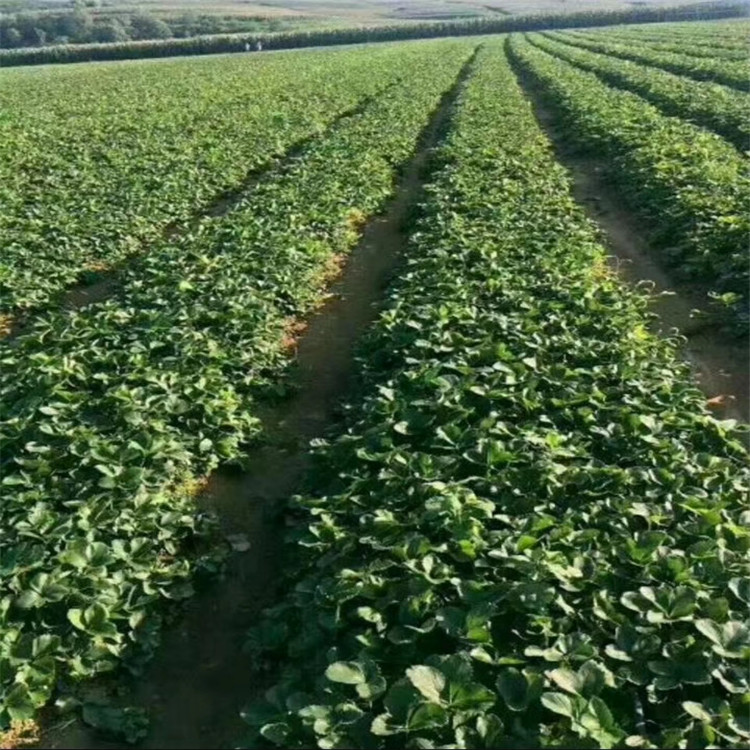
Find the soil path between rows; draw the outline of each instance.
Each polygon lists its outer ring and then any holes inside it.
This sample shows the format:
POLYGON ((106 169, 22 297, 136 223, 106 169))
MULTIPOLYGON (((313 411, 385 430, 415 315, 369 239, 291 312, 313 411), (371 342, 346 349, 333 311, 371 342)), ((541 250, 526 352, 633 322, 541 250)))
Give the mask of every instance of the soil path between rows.
POLYGON ((648 283, 653 292, 650 308, 657 316, 652 329, 667 337, 677 331, 685 338, 679 353, 691 366, 698 384, 706 395, 713 413, 719 418, 750 422, 750 352, 746 344, 720 331, 718 327, 696 318, 693 311, 707 312, 709 305, 708 290, 675 279, 658 261, 658 252, 649 245, 647 229, 634 213, 629 210, 615 188, 607 178, 608 166, 607 160, 577 151, 559 127, 553 111, 545 105, 533 83, 514 66, 519 82, 531 103, 537 119, 553 146, 557 159, 570 173, 573 195, 599 229, 602 243, 610 251, 609 262, 622 278, 631 284, 648 283))
MULTIPOLYGON (((444 95, 421 136, 415 154, 402 171, 392 198, 381 214, 367 223, 360 241, 330 291, 328 302, 313 316, 297 343, 297 390, 291 398, 277 406, 266 406, 260 416, 273 444, 260 448, 249 456, 247 472, 216 472, 200 502, 217 513, 223 533, 241 550, 232 555, 224 578, 196 594, 187 604, 185 614, 163 632, 161 647, 141 678, 120 679, 126 693, 118 702, 147 707, 151 718, 150 733, 139 748, 222 748, 235 746, 245 731, 239 712, 249 700, 266 688, 242 650, 247 630, 256 621, 261 610, 273 602, 283 564, 283 511, 286 499, 301 490, 309 465, 309 441, 327 433, 336 422, 341 399, 350 390, 356 371, 355 351, 358 339, 377 314, 379 302, 407 241, 409 216, 424 197, 424 179, 434 149, 447 128, 453 103, 473 61, 473 55, 462 69, 454 85, 444 95)), ((75 719, 52 726, 42 742, 47 748, 119 748, 128 746, 105 741, 75 719)))

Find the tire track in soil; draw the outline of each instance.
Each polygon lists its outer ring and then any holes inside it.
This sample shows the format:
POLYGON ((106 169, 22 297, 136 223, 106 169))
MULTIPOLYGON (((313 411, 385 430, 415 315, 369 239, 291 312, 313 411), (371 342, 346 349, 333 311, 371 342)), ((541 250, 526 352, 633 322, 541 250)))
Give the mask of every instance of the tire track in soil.
POLYGON ((609 264, 625 281, 633 285, 646 284, 652 289, 650 310, 658 316, 650 328, 663 336, 672 336, 677 330, 684 339, 679 349, 681 356, 690 364, 698 384, 708 398, 710 407, 716 417, 750 422, 750 352, 747 346, 712 325, 695 319, 694 310, 705 312, 708 308, 707 288, 675 280, 658 261, 659 253, 650 246, 645 225, 628 209, 607 177, 609 165, 606 159, 592 155, 583 155, 566 137, 558 125, 554 112, 544 104, 538 88, 511 60, 511 66, 532 107, 538 122, 551 143, 557 159, 570 173, 572 194, 598 228, 602 244, 610 251, 609 264))
MULTIPOLYGON (((246 633, 262 609, 272 603, 283 562, 283 512, 286 499, 301 490, 310 464, 308 445, 311 439, 325 435, 335 423, 340 399, 351 388, 356 371, 355 352, 358 339, 379 312, 377 306, 407 242, 412 212, 424 198, 424 185, 434 150, 449 127, 452 107, 477 55, 477 47, 441 100, 421 134, 413 157, 402 169, 392 197, 379 215, 367 222, 359 242, 331 288, 329 301, 312 317, 298 341, 296 361, 298 390, 287 402, 266 408, 260 418, 273 443, 251 453, 246 472, 217 471, 198 502, 217 513, 223 533, 230 538, 247 540, 248 548, 231 556, 224 579, 194 595, 175 624, 164 628, 161 647, 140 678, 119 677, 127 692, 116 703, 148 707, 152 723, 150 732, 140 748, 230 748, 246 731, 239 714, 244 704, 267 687, 253 672, 251 660, 241 649, 246 633)), ((107 742, 79 721, 62 720, 42 737, 43 748, 111 749, 129 747, 121 743, 107 742)))

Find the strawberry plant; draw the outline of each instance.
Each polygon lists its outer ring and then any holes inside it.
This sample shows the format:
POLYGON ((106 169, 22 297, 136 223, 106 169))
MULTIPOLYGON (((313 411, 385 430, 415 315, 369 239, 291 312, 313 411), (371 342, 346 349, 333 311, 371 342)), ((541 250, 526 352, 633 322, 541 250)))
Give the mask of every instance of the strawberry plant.
POLYGON ((212 521, 195 506, 195 488, 214 467, 240 458, 261 432, 255 405, 269 384, 277 387, 289 358, 282 344, 290 321, 311 311, 324 294, 333 259, 354 247, 361 221, 377 212, 391 194, 398 169, 410 156, 430 116, 472 53, 473 43, 450 41, 403 47, 398 55, 410 73, 359 112, 339 121, 326 138, 311 141, 304 150, 265 175, 226 215, 205 218, 193 232, 152 244, 149 254, 133 259, 113 297, 75 311, 58 309, 36 317, 29 329, 11 341, 0 342, 0 360, 5 377, 0 388, 2 478, 0 612, 0 724, 27 719, 61 686, 113 669, 124 659, 132 666, 157 645, 161 603, 189 596, 194 575, 217 567, 212 521))
POLYGON ((747 20, 741 21, 737 20, 730 23, 681 23, 661 24, 657 27, 648 27, 641 25, 627 25, 609 31, 624 39, 647 42, 655 41, 674 44, 681 43, 681 51, 686 54, 695 54, 697 50, 706 50, 722 52, 730 51, 742 53, 746 58, 748 53, 746 40, 749 28, 747 20))
POLYGON ((747 456, 732 423, 714 421, 670 342, 647 333, 646 298, 608 273, 596 233, 571 196, 568 175, 556 162, 498 44, 486 45, 460 99, 401 273, 389 291, 386 306, 362 348, 360 393, 350 408, 347 430, 319 446, 313 492, 294 501, 287 594, 250 634, 249 647, 274 680, 271 688, 245 710, 249 746, 348 748, 729 747, 747 744, 748 560, 747 456))
POLYGON ((746 92, 750 86, 750 62, 747 58, 738 60, 717 59, 713 57, 699 57, 673 52, 661 51, 633 41, 621 44, 610 40, 607 35, 587 34, 580 32, 564 32, 560 35, 567 41, 581 47, 620 58, 632 60, 696 79, 714 81, 746 92))
POLYGON ((713 39, 709 42, 701 43, 700 36, 693 33, 683 39, 675 38, 667 33, 656 34, 645 32, 642 28, 629 30, 636 33, 628 33, 623 29, 609 29, 601 35, 608 40, 619 44, 636 42, 639 46, 644 46, 652 50, 674 53, 691 56, 718 59, 723 59, 739 61, 746 60, 750 54, 745 46, 736 47, 731 45, 727 46, 720 40, 713 39))
POLYGON ((630 61, 591 52, 567 43, 564 37, 551 38, 544 35, 532 35, 527 38, 535 46, 582 69, 595 73, 601 80, 615 87, 631 91, 641 96, 667 114, 677 116, 703 126, 727 138, 740 150, 747 150, 750 146, 750 94, 709 82, 702 82, 676 75, 630 61))
POLYGON ((750 202, 750 162, 721 138, 690 123, 666 116, 634 93, 612 89, 591 73, 580 70, 514 36, 509 40, 513 61, 538 85, 542 97, 557 113, 565 137, 585 152, 592 152, 607 159, 611 178, 652 230, 652 243, 679 273, 711 285, 718 294, 732 294, 728 306, 729 325, 746 333, 748 318, 748 287, 750 260, 746 251, 750 225, 747 207, 750 202))
POLYGON ((169 224, 177 225, 211 206, 216 197, 241 186, 250 171, 267 168, 297 142, 320 134, 338 117, 396 80, 410 56, 407 51, 389 45, 373 50, 342 50, 323 55, 315 53, 262 57, 105 64, 61 69, 3 71, 0 77, 0 199, 4 208, 0 216, 0 314, 44 305, 67 286, 90 277, 137 252, 149 252, 169 224))

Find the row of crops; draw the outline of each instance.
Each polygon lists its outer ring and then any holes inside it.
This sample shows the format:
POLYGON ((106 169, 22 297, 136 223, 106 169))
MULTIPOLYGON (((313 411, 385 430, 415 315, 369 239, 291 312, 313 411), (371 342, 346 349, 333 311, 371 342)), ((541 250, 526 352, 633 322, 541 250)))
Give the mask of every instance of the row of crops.
MULTIPOLYGON (((357 245, 364 224, 382 210, 438 108, 452 105, 400 272, 361 350, 361 385, 337 434, 319 448, 312 492, 294 501, 285 597, 253 629, 248 646, 275 686, 246 712, 251 744, 309 747, 735 746, 750 743, 748 712, 750 525, 746 452, 736 423, 712 419, 673 342, 650 334, 647 297, 619 282, 534 116, 530 97, 549 110, 565 143, 610 163, 613 183, 642 221, 662 262, 718 294, 734 330, 747 329, 750 178, 741 140, 747 137, 748 94, 716 76, 748 67, 745 58, 672 52, 684 26, 630 29, 439 41, 287 55, 4 71, 0 79, 0 312, 25 324, 0 342, 0 729, 33 716, 54 696, 124 664, 136 670, 154 651, 169 603, 190 596, 195 580, 220 571, 227 548, 214 518, 195 503, 207 476, 269 438, 259 415, 290 384, 290 332, 321 303, 342 259, 357 245), (105 298, 85 305, 60 304, 67 288, 102 275, 111 280, 105 298)), ((733 48, 734 24, 696 30, 701 49, 733 48)))
POLYGON ((658 26, 646 27, 642 25, 611 28, 605 32, 608 37, 621 39, 630 42, 638 42, 650 45, 669 45, 668 51, 675 51, 684 54, 706 57, 707 56, 726 57, 732 59, 746 59, 750 53, 747 48, 747 24, 735 21, 728 23, 702 24, 662 24, 658 26))
MULTIPOLYGON (((292 591, 253 629, 249 645, 272 673, 274 686, 244 713, 253 730, 248 743, 289 747, 666 747, 741 746, 750 739, 748 716, 748 528, 746 455, 729 424, 711 419, 671 344, 646 332, 645 298, 620 283, 607 269, 592 227, 571 197, 568 178, 540 131, 499 44, 485 46, 462 93, 402 272, 390 291, 382 316, 363 345, 363 396, 353 406, 347 430, 320 449, 317 491, 296 500, 292 554, 297 566, 284 587, 292 591)), ((515 39, 513 58, 527 54, 515 39)))
POLYGON ((566 44, 571 38, 535 35, 528 37, 535 46, 580 68, 594 73, 606 83, 632 91, 655 105, 665 113, 692 121, 727 138, 741 151, 750 146, 750 93, 741 92, 726 86, 710 82, 698 81, 655 68, 589 51, 573 44, 566 44))
MULTIPOLYGON (((510 53, 520 69, 539 90, 543 100, 552 108, 567 139, 584 151, 607 157, 610 175, 627 201, 652 227, 651 244, 680 275, 708 283, 722 300, 730 319, 730 325, 740 332, 747 329, 750 274, 747 240, 750 233, 750 164, 746 156, 722 137, 688 121, 666 115, 664 109, 674 112, 676 86, 672 94, 662 93, 654 97, 659 106, 652 106, 634 92, 648 85, 648 71, 616 73, 621 89, 607 85, 608 58, 580 61, 574 54, 575 67, 567 62, 567 46, 548 43, 545 37, 527 40, 515 35, 510 42, 510 53)), ((732 100, 746 110, 747 103, 739 91, 732 100)), ((716 117, 720 117, 718 106, 708 110, 716 117)), ((690 100, 696 106, 698 90, 690 100)))
MULTIPOLYGON (((159 602, 189 595, 193 576, 216 565, 214 548, 205 544, 212 525, 193 510, 197 482, 218 465, 239 458, 261 431, 254 404, 269 386, 275 387, 288 358, 282 343, 288 326, 318 303, 338 256, 351 250, 361 225, 391 194, 397 167, 406 160, 444 92, 452 86, 475 46, 471 43, 445 42, 392 51, 390 64, 410 73, 293 157, 267 172, 225 216, 206 218, 189 233, 154 242, 125 269, 111 298, 76 310, 54 309, 35 317, 23 334, 0 343, 3 381, 0 387, 3 559, 1 581, 0 700, 2 721, 28 718, 48 700, 59 678, 76 679, 111 670, 122 656, 134 650, 145 655, 155 647, 159 602)), ((342 73, 329 87, 350 88, 345 57, 342 73)))
POLYGON ((704 58, 713 58, 721 60, 747 60, 749 54, 747 50, 733 45, 727 46, 723 43, 717 44, 709 40, 702 43, 700 39, 696 45, 692 37, 688 43, 686 38, 676 39, 664 34, 623 33, 617 30, 612 30, 605 35, 608 40, 618 43, 644 45, 653 50, 704 58))
POLYGON ((255 171, 261 170, 305 139, 320 134, 338 118, 386 88, 427 53, 421 48, 386 46, 366 51, 360 50, 268 56, 252 64, 245 58, 217 58, 196 64, 183 60, 147 65, 137 63, 115 66, 6 71, 0 81, 0 197, 3 209, 0 215, 0 314, 12 315, 23 309, 47 304, 70 283, 91 278, 161 238, 166 226, 185 224, 196 210, 210 205, 218 194, 237 188, 255 171))
MULTIPOLYGON (((24 309, 46 304, 63 289, 78 280, 87 281, 159 237, 166 227, 186 222, 197 208, 209 204, 218 193, 239 187, 251 172, 267 167, 270 162, 388 85, 404 68, 404 52, 389 45, 366 50, 269 56, 250 64, 247 59, 218 58, 196 66, 189 61, 171 61, 155 65, 104 66, 96 72, 84 66, 64 70, 6 71, 0 82, 0 134, 0 197, 4 206, 0 219, 0 242, 4 250, 0 268, 0 314, 11 316, 24 309)), ((717 131, 742 147, 747 147, 748 99, 729 86, 747 87, 750 71, 747 61, 706 60, 660 52, 645 43, 621 45, 611 42, 613 31, 588 36, 566 32, 535 43, 556 44, 555 54, 626 86, 682 117, 688 117, 717 131), (659 68, 710 79, 726 85, 691 84, 691 80, 659 73, 659 68), (617 67, 622 50, 651 68, 631 63, 617 67)))
POLYGON ((681 52, 665 51, 645 42, 640 44, 638 40, 619 40, 606 33, 596 34, 592 32, 564 32, 564 37, 575 41, 577 45, 593 51, 607 54, 620 59, 631 60, 699 80, 707 80, 717 82, 744 91, 750 89, 750 60, 746 54, 739 59, 719 59, 717 55, 711 54, 710 56, 690 54, 683 45, 681 52))

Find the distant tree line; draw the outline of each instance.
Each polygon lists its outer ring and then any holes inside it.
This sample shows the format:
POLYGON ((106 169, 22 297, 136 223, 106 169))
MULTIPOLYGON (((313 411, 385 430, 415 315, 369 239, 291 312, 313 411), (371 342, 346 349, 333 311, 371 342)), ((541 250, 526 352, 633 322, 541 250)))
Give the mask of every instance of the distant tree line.
POLYGON ((241 52, 255 48, 257 42, 261 42, 263 49, 276 49, 391 41, 410 39, 540 30, 556 28, 589 27, 620 24, 727 18, 750 15, 750 2, 743 0, 739 2, 710 2, 676 7, 632 7, 627 9, 576 12, 567 14, 544 14, 501 16, 455 22, 404 24, 363 28, 347 28, 327 30, 298 31, 270 34, 242 34, 203 36, 181 39, 134 41, 81 45, 64 45, 31 49, 0 50, 0 67, 5 66, 173 56, 241 52))
POLYGON ((0 14, 0 50, 51 45, 88 44, 92 43, 105 44, 122 43, 132 41, 159 40, 241 32, 273 32, 283 28, 283 21, 258 17, 239 17, 199 14, 188 12, 164 19, 156 17, 146 12, 138 12, 131 14, 97 13, 98 0, 77 0, 73 8, 65 11, 23 12, 11 14, 0 14))

